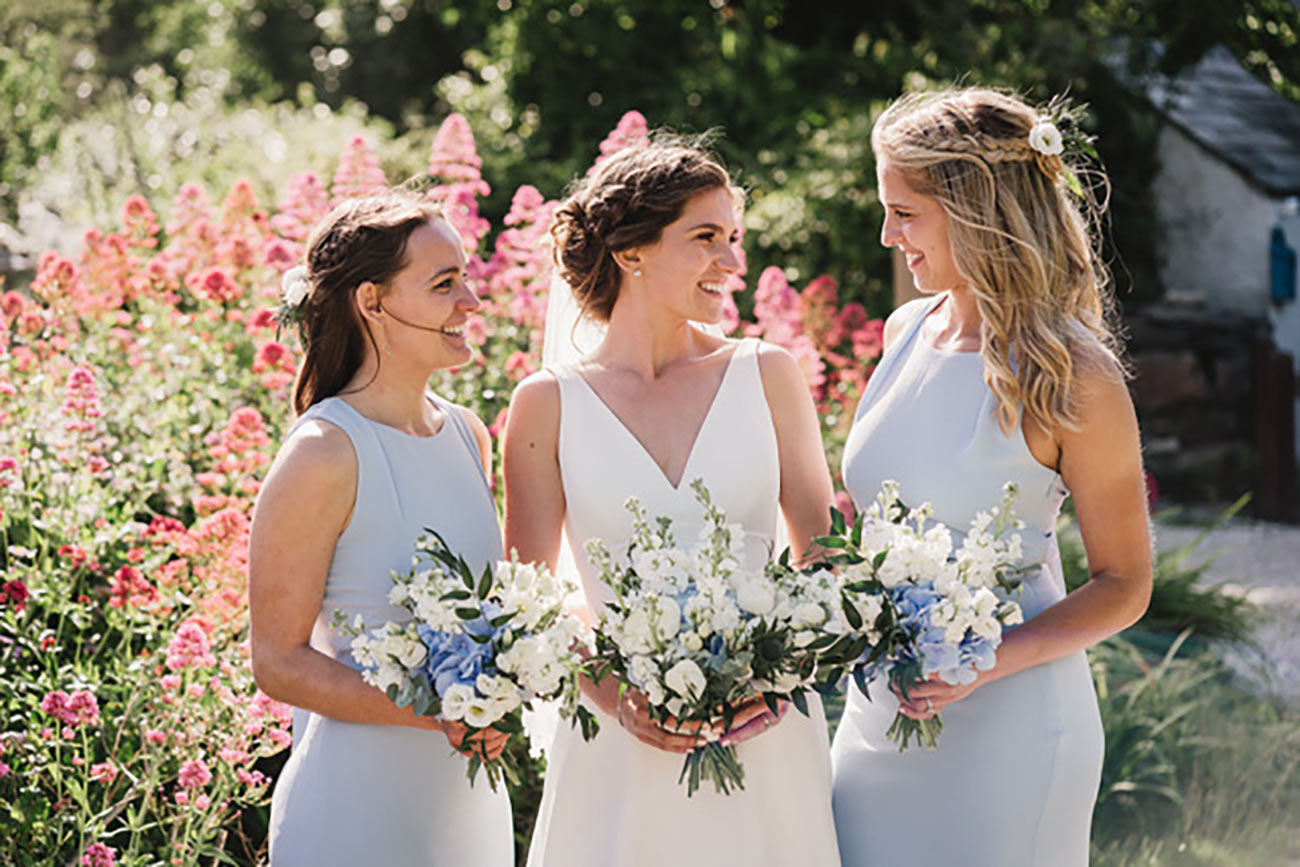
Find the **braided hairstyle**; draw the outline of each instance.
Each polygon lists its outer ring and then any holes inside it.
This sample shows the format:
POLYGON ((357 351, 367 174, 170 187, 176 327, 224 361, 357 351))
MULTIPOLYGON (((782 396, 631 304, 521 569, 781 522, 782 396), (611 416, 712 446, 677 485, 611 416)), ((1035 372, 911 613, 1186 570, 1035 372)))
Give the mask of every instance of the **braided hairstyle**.
POLYGON ((680 217, 689 198, 719 188, 731 189, 739 204, 740 195, 723 166, 696 141, 657 134, 646 144, 627 148, 597 164, 585 178, 581 179, 555 213, 551 231, 559 275, 569 284, 584 316, 607 323, 619 295, 622 277, 613 253, 658 242, 664 228, 680 217))
POLYGON ((355 290, 366 281, 382 287, 406 265, 406 244, 413 231, 425 224, 443 217, 439 208, 428 200, 403 192, 394 191, 371 197, 345 200, 336 206, 316 226, 307 241, 306 266, 310 289, 302 303, 299 325, 304 354, 295 385, 294 406, 299 415, 317 402, 340 393, 360 368, 367 339, 378 357, 375 337, 355 309, 355 290))
MULTIPOLYGON (((1038 112, 1017 98, 988 88, 964 88, 907 96, 890 105, 873 126, 872 145, 877 158, 902 173, 916 192, 937 198, 948 218, 949 241, 957 270, 970 284, 980 312, 985 378, 997 398, 996 417, 1005 434, 1019 427, 1022 411, 1046 430, 1078 428, 1077 376, 1082 365, 1120 364, 1109 275, 1099 255, 1099 222, 1103 208, 1090 188, 1080 187, 1081 197, 1071 191, 1066 170, 1081 175, 1086 167, 1066 164, 1064 155, 1044 155, 1030 144, 1030 132, 1040 120, 1038 112)), ((1105 191, 1107 182, 1101 172, 1089 170, 1090 186, 1105 191)))

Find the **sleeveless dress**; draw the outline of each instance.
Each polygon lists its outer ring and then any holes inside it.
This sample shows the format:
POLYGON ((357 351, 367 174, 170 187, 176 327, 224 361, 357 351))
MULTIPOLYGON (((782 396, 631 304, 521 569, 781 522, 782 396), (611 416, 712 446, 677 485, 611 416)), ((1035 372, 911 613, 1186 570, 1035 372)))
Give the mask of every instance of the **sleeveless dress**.
MULTIPOLYGON (((707 782, 689 799, 678 778, 684 756, 647 746, 591 704, 601 721, 600 735, 588 743, 565 723, 560 726, 549 751, 546 780, 528 861, 529 867, 699 867, 735 864, 747 867, 830 867, 839 863, 830 804, 830 774, 826 723, 820 704, 813 702, 810 718, 791 710, 776 727, 736 747, 745 771, 744 790, 721 796, 707 782)), ((598 536, 616 551, 631 537, 630 518, 622 503, 635 494, 650 514, 672 517, 677 538, 687 545, 702 527, 701 513, 688 484, 702 476, 716 504, 749 532, 746 557, 752 567, 767 561, 779 513, 779 468, 776 438, 759 371, 756 340, 739 341, 689 456, 678 488, 671 486, 660 467, 578 373, 566 367, 553 368, 561 398, 558 456, 566 500, 566 534, 579 569, 584 595, 594 611, 613 598, 610 588, 598 580, 584 553, 584 541, 598 536)))
MULTIPOLYGON (((899 706, 882 679, 873 684, 870 702, 853 686, 834 741, 834 814, 845 867, 912 867, 916 865, 960 864, 964 867, 1074 867, 1087 864, 1092 810, 1099 786, 1104 743, 1099 711, 1086 657, 1083 651, 990 683, 944 709, 938 747, 931 751, 914 745, 903 753, 884 736, 899 706)), ((896 314, 910 318, 871 378, 846 445, 843 472, 846 488, 860 508, 871 502, 885 479, 898 480, 905 503, 932 502, 936 518, 954 530, 955 545, 977 511, 997 505, 1005 481, 1019 483, 1018 515, 1023 521, 1024 562, 1043 566, 1025 578, 1019 599, 1026 621, 1063 598, 1065 590, 1054 528, 1061 504, 1068 493, 1059 475, 1033 459, 1020 432, 1004 436, 994 418, 995 397, 985 383, 980 354, 938 351, 920 333, 922 320, 947 297, 911 301, 896 314)))
MULTIPOLYGON (((492 793, 482 773, 472 788, 466 777, 466 759, 452 749, 444 733, 401 726, 350 723, 299 710, 295 714, 295 747, 274 788, 270 826, 270 854, 274 867, 375 864, 387 867, 459 866, 504 867, 514 864, 511 807, 504 789, 492 793)), ((351 518, 335 547, 310 645, 350 667, 360 668, 349 652, 350 638, 329 628, 334 610, 342 609, 350 621, 360 613, 369 629, 410 614, 387 601, 392 572, 410 569, 415 539, 425 527, 433 527, 477 570, 502 554, 496 508, 482 471, 478 443, 459 409, 435 396, 429 397, 446 415, 441 429, 431 437, 414 436, 366 418, 339 397, 324 399, 301 416, 294 428, 311 418, 328 421, 348 434, 357 458, 357 490, 351 518)))

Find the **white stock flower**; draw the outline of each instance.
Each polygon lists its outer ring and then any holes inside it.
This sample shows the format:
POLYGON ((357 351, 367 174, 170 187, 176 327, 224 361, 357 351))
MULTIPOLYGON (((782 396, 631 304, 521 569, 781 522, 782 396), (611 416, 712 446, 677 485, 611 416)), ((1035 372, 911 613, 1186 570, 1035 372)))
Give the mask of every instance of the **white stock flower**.
POLYGON ((1057 126, 1050 121, 1040 120, 1029 131, 1029 144, 1037 152, 1049 156, 1056 156, 1061 154, 1064 149, 1063 137, 1057 126))

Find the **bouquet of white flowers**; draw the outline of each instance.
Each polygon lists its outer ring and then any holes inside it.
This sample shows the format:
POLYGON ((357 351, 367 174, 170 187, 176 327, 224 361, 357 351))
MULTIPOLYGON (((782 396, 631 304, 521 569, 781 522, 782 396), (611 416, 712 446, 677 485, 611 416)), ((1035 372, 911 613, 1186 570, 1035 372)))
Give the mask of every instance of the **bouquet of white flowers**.
MULTIPOLYGON (((366 682, 383 690, 399 706, 411 706, 416 713, 464 724, 470 735, 489 727, 510 734, 523 733, 522 712, 534 701, 559 700, 562 714, 581 727, 586 740, 596 735, 597 719, 578 703, 578 675, 584 664, 579 645, 590 645, 589 630, 563 606, 567 589, 544 568, 513 558, 488 565, 477 579, 464 559, 452 552, 438 533, 428 530, 417 539, 412 569, 403 575, 395 573, 388 600, 413 615, 409 620, 387 622, 367 632, 359 615, 350 626, 340 611, 335 614, 335 626, 352 635, 351 654, 363 667, 366 682)), ((501 775, 515 782, 518 776, 506 752, 494 760, 481 751, 470 757, 468 775, 472 782, 481 766, 485 769, 494 791, 501 775)))
POLYGON ((666 727, 700 731, 709 741, 686 755, 679 781, 685 780, 690 796, 705 778, 724 794, 743 786, 743 770, 732 747, 722 740, 732 728, 737 705, 761 698, 774 713, 779 700, 790 700, 803 714, 808 712, 806 694, 816 674, 818 655, 810 646, 840 609, 839 588, 830 572, 808 575, 770 563, 752 570, 743 564, 745 531, 739 524, 729 524, 723 512, 714 505, 701 479, 690 484, 703 510, 704 526, 690 551, 677 547, 670 518, 650 519, 635 497, 625 503, 633 518, 633 535, 624 556, 614 557, 600 539, 588 541, 587 550, 601 578, 615 594, 600 615, 593 669, 598 680, 611 673, 620 683, 645 693, 652 718, 666 727))
MULTIPOLYGON (((949 684, 967 684, 994 665, 1004 628, 1022 623, 1022 612, 1014 598, 1022 574, 1033 567, 1021 566, 1021 536, 1008 531, 1024 527, 1013 515, 1016 487, 1008 482, 999 505, 977 514, 955 552, 949 527, 931 520, 932 510, 928 503, 909 510, 900 499, 898 484, 886 481, 875 502, 858 516, 850 529, 839 512, 832 512, 832 534, 814 541, 828 552, 823 561, 838 568, 842 584, 842 610, 852 630, 837 637, 822 637, 815 644, 825 649, 819 681, 838 682, 850 670, 860 690, 869 697, 868 682, 883 669, 905 699, 916 685, 936 675, 949 684)), ((912 719, 898 713, 887 735, 905 749, 913 736, 929 749, 934 747, 943 725, 938 715, 925 720, 912 719)))

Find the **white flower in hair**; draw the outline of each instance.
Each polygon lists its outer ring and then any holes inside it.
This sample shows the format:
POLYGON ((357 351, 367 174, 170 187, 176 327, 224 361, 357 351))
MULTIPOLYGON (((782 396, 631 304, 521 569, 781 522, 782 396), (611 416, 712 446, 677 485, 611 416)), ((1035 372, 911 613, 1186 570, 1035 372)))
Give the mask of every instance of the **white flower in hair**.
POLYGON ((297 307, 307 296, 310 286, 307 276, 307 270, 305 266, 299 265, 290 269, 283 274, 281 284, 281 297, 283 304, 289 307, 297 307))
POLYGON ((1028 137, 1031 148, 1041 154, 1048 156, 1056 156, 1061 154, 1065 148, 1062 134, 1056 125, 1050 121, 1040 120, 1031 129, 1028 137))

